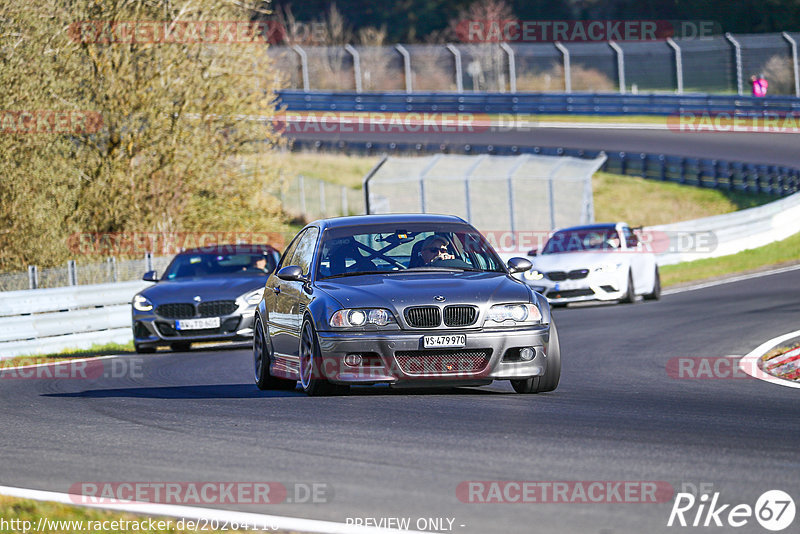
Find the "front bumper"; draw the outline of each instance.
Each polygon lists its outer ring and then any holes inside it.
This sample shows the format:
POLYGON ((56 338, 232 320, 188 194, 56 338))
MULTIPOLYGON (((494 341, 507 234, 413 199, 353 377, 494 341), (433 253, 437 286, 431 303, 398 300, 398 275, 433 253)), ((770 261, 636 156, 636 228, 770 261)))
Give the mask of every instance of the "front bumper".
POLYGON ((549 324, 534 327, 476 330, 457 329, 380 332, 318 332, 322 360, 319 371, 325 378, 335 383, 352 384, 373 384, 377 383, 429 385, 474 383, 485 384, 497 379, 523 379, 543 375, 546 368, 546 349, 549 338, 549 324), (428 335, 447 335, 466 334, 466 345, 461 349, 423 348, 423 336, 428 335), (345 357, 349 354, 363 355, 364 365, 350 366, 345 363, 345 357), (535 356, 531 361, 520 361, 519 348, 534 348, 535 356))
POLYGON ((151 312, 138 312, 134 310, 132 317, 132 324, 134 343, 140 347, 156 347, 178 342, 237 341, 251 339, 253 335, 254 315, 255 308, 240 310, 228 315, 220 316, 220 328, 197 330, 184 330, 180 331, 176 329, 176 319, 161 317, 151 312))
POLYGON ((623 298, 627 291, 627 271, 621 275, 616 274, 592 273, 583 279, 555 282, 545 278, 538 280, 523 279, 533 290, 543 295, 552 303, 566 303, 592 301, 615 301, 623 298))

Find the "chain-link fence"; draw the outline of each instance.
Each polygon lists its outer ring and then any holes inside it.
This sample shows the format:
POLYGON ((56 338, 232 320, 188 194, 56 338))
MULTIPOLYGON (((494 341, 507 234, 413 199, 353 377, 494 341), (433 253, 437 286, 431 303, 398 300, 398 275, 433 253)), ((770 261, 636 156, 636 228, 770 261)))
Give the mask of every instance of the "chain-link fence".
POLYGON ((40 268, 31 265, 26 272, 18 272, 0 273, 0 291, 7 291, 109 283, 139 280, 147 270, 164 271, 171 260, 173 256, 146 256, 140 259, 119 259, 112 257, 105 260, 93 262, 87 259, 71 260, 62 267, 40 268))
POLYGON ((488 92, 537 91, 552 92, 701 92, 750 94, 749 82, 752 75, 764 74, 770 83, 769 94, 800 96, 800 83, 796 48, 800 33, 719 35, 690 39, 643 41, 545 43, 502 43, 336 47, 272 47, 269 52, 277 68, 284 73, 288 88, 306 90, 359 91, 465 91, 488 92))

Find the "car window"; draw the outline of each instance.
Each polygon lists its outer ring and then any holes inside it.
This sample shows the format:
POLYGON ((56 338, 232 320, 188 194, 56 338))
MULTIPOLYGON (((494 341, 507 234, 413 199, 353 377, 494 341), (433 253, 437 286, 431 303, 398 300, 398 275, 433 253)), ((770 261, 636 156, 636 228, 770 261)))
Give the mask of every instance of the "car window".
POLYGON ((583 229, 568 229, 556 232, 547 242, 542 252, 544 254, 554 254, 566 252, 591 251, 600 251, 617 250, 620 246, 619 234, 615 228, 599 228, 583 229))
POLYGON ((261 253, 208 253, 198 252, 180 254, 174 258, 165 271, 163 278, 168 280, 218 275, 252 274, 256 272, 267 272, 272 266, 268 257, 261 253), (256 267, 259 259, 267 259, 266 271, 256 267))
POLYGON ((368 272, 397 272, 413 268, 438 267, 451 269, 505 272, 504 265, 484 237, 473 228, 464 224, 445 224, 417 223, 398 226, 395 222, 367 227, 347 227, 327 229, 321 240, 317 277, 322 278, 368 272), (426 257, 425 249, 445 252, 449 258, 432 261, 430 256, 426 257))
POLYGON ((293 265, 291 262, 293 258, 292 258, 300 240, 306 231, 301 231, 293 240, 284 252, 279 263, 278 267, 279 269, 288 266, 293 265))
POLYGON ((625 240, 627 248, 636 248, 639 242, 635 235, 630 229, 629 227, 623 227, 622 230, 623 236, 625 240))
POLYGON ((310 271, 310 267, 312 263, 319 229, 315 227, 312 227, 307 229, 303 236, 300 239, 292 257, 290 265, 296 265, 302 268, 303 275, 308 275, 310 271))

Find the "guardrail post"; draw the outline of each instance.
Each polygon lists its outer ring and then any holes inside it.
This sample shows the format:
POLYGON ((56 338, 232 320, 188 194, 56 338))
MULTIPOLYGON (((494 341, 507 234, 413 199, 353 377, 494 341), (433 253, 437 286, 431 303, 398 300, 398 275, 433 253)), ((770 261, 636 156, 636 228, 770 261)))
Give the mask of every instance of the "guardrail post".
POLYGON ((109 277, 110 281, 116 283, 117 281, 117 272, 116 257, 109 257, 107 260, 108 269, 109 273, 109 277))
POLYGON ((800 97, 800 75, 798 61, 798 57, 797 44, 795 39, 790 36, 787 32, 782 32, 782 35, 784 38, 790 45, 792 52, 792 58, 794 79, 795 91, 795 96, 800 97))
POLYGON ((666 40, 667 44, 674 50, 676 76, 677 94, 683 94, 684 88, 682 56, 682 52, 680 47, 670 36, 666 40))
POLYGON ((561 52, 563 59, 563 69, 564 73, 565 93, 571 93, 572 91, 571 81, 570 58, 570 54, 568 49, 560 42, 556 41, 554 44, 557 49, 561 52))
POLYGON ((28 268, 28 273, 29 289, 37 289, 39 285, 39 278, 38 267, 34 265, 30 265, 28 268))
POLYGON ((68 286, 74 286, 78 285, 77 280, 77 271, 76 264, 75 260, 68 260, 67 264, 68 280, 68 286))
POLYGON ((460 52, 453 44, 449 43, 446 46, 449 51, 454 55, 455 63, 456 82, 457 92, 462 94, 463 92, 462 69, 461 56, 460 52))
POLYGON ((146 252, 145 255, 145 270, 147 271, 151 271, 155 269, 153 269, 152 252, 146 252))
POLYGON ((354 70, 355 88, 356 92, 358 93, 362 92, 362 80, 360 64, 360 56, 358 52, 352 45, 348 43, 344 47, 346 51, 350 53, 353 59, 354 70))
POLYGON ((739 96, 743 96, 743 81, 742 68, 741 47, 739 42, 735 39, 731 33, 726 33, 725 38, 731 43, 734 48, 736 68, 737 78, 737 92, 739 96))
POLYGON ((303 86, 304 91, 308 92, 310 89, 309 76, 308 61, 306 52, 298 45, 291 46, 300 57, 301 61, 301 67, 303 86))
POLYGON ((609 41, 608 43, 611 48, 615 51, 616 55, 617 62, 618 78, 619 90, 621 94, 625 94, 626 92, 625 72, 624 53, 620 46, 614 41, 609 41))
POLYGON ((405 89, 406 93, 413 93, 412 80, 411 61, 410 54, 404 46, 400 44, 396 44, 395 49, 400 53, 403 58, 404 66, 404 73, 405 89))
POLYGON ((509 84, 510 92, 512 93, 516 93, 516 75, 515 54, 513 50, 506 42, 502 42, 500 46, 506 53, 508 57, 509 84))

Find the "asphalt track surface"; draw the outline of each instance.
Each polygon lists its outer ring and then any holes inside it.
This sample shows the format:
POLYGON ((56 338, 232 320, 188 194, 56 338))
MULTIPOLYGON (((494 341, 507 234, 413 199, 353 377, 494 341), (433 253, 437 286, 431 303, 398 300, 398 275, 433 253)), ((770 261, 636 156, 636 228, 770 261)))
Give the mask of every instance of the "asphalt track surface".
POLYGON ((512 130, 450 133, 446 134, 431 132, 400 133, 396 131, 369 131, 318 133, 308 125, 300 125, 291 137, 303 140, 422 143, 444 143, 482 145, 506 145, 556 147, 596 150, 656 153, 702 158, 726 159, 732 161, 791 166, 800 166, 800 135, 787 133, 705 132, 681 132, 670 130, 624 129, 592 128, 536 128, 512 130))
MULTIPOLYGON (((310 398, 299 392, 262 393, 252 384, 250 354, 246 347, 122 357, 142 362, 140 375, 94 380, 45 379, 0 381, 0 395, 3 461, 0 465, 0 484, 64 492, 80 481, 264 481, 326 483, 333 489, 331 503, 233 507, 240 510, 343 522, 349 517, 411 517, 452 517, 455 533, 558 532, 592 533, 696 531, 665 527, 673 501, 656 504, 465 504, 455 497, 459 482, 473 480, 573 481, 666 481, 678 491, 685 484, 711 483, 724 503, 753 505, 765 490, 782 489, 800 501, 800 404, 797 391, 753 379, 674 379, 665 372, 668 360, 673 357, 743 355, 767 339, 796 329, 800 310, 800 270, 664 296, 661 301, 555 309, 562 344, 563 380, 556 392, 537 395, 516 395, 505 381, 481 388, 422 391, 356 387, 348 397, 310 398)), ((752 520, 736 532, 766 532, 752 520)), ((786 532, 795 532, 800 518, 786 532)))

